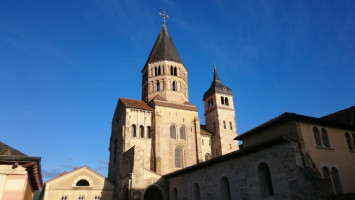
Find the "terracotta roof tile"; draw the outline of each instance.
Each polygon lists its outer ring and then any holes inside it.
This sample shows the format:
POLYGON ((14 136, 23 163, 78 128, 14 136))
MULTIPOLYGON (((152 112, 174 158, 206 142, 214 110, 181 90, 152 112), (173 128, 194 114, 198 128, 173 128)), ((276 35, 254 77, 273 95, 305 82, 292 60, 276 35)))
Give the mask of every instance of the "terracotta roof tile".
POLYGON ((135 108, 149 110, 153 110, 153 108, 149 106, 146 102, 138 100, 131 99, 125 98, 120 98, 119 100, 127 107, 131 108, 135 108))
POLYGON ((200 125, 200 133, 204 135, 212 135, 214 134, 206 130, 206 125, 200 125))
POLYGON ((166 101, 166 99, 158 94, 151 100, 155 100, 166 101))
POLYGON ((186 110, 197 111, 197 110, 196 106, 192 104, 188 105, 184 104, 178 104, 166 102, 160 101, 154 101, 154 105, 157 106, 168 107, 177 109, 186 110))

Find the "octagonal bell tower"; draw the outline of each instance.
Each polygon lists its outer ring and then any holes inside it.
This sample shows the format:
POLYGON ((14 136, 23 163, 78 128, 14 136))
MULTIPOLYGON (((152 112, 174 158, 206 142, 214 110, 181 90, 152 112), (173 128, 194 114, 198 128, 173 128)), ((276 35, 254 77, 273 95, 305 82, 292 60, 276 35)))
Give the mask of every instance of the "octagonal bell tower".
POLYGON ((141 72, 142 72, 142 101, 148 102, 152 99, 157 95, 159 95, 169 102, 177 103, 181 104, 188 101, 188 97, 187 70, 184 65, 168 31, 166 25, 164 21, 160 32, 152 49, 144 67, 141 72))

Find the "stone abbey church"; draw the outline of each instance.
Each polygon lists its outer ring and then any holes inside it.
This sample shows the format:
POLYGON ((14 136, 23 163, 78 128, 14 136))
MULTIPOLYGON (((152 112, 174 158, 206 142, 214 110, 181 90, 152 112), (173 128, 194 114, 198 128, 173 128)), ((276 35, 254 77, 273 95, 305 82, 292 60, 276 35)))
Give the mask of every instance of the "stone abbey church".
POLYGON ((164 22, 155 43, 145 64, 142 69, 142 77, 141 100, 119 98, 112 122, 112 129, 110 141, 110 157, 108 178, 115 184, 113 200, 188 200, 275 199, 311 199, 318 200, 337 198, 340 194, 343 199, 355 192, 353 185, 355 178, 355 135, 354 120, 355 106, 320 118, 316 118, 290 113, 285 113, 237 137, 237 130, 232 90, 222 84, 215 67, 211 86, 203 94, 205 125, 201 124, 196 106, 189 102, 188 83, 188 70, 182 61, 164 22), (239 148, 237 140, 243 141, 243 145, 239 148))

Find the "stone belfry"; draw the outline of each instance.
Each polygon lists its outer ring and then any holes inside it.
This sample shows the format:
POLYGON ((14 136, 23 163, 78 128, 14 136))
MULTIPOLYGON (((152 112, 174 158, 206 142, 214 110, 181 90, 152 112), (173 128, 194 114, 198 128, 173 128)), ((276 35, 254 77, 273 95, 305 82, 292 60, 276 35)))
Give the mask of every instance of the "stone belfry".
POLYGON ((231 89, 223 85, 217 73, 216 66, 214 63, 214 74, 212 83, 210 87, 204 94, 203 98, 205 110, 205 116, 206 130, 213 133, 212 142, 212 153, 213 157, 215 157, 226 154, 239 149, 238 143, 234 139, 237 135, 237 129, 235 117, 235 112, 233 100, 233 93, 231 89))
POLYGON ((142 70, 142 100, 148 102, 158 94, 166 100, 166 101, 171 102, 181 103, 188 102, 187 70, 184 65, 176 48, 171 37, 168 32, 164 19, 163 25, 154 45, 146 62, 142 70))

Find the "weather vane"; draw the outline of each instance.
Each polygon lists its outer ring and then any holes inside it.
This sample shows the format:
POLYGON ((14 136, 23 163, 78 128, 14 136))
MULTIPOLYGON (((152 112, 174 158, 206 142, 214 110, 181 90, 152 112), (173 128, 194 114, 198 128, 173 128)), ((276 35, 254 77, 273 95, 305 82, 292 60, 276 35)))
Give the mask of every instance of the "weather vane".
POLYGON ((169 18, 169 16, 165 13, 165 9, 163 9, 162 12, 159 12, 159 15, 161 15, 163 19, 163 23, 165 24, 165 18, 169 18))

